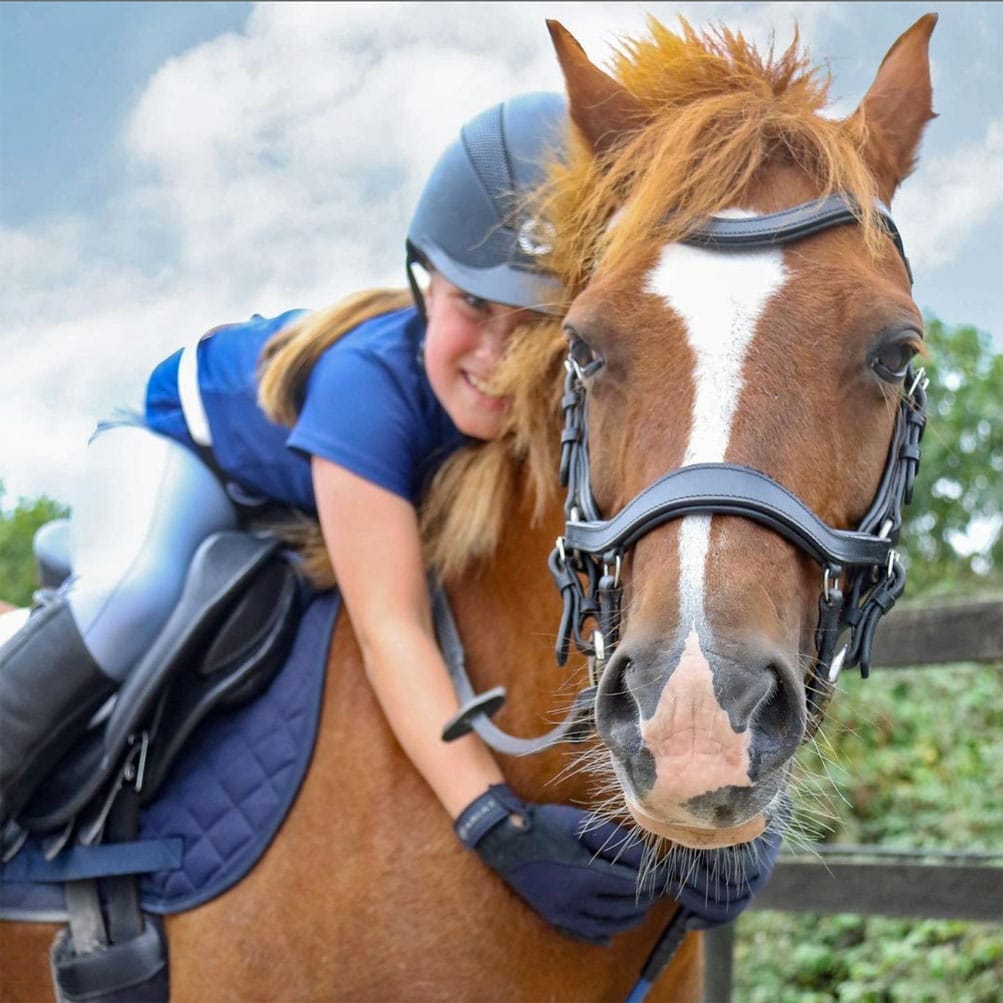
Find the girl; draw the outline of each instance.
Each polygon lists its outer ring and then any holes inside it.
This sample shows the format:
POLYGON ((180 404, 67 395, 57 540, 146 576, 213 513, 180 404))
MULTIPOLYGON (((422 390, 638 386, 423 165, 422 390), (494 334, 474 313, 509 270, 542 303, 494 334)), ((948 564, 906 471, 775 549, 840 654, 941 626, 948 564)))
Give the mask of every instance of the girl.
POLYGON ((640 921, 650 900, 636 897, 637 867, 612 860, 622 841, 610 825, 578 838, 584 812, 565 806, 526 804, 509 791, 489 750, 473 734, 447 746, 438 735, 458 706, 432 627, 416 505, 430 476, 461 444, 498 437, 507 406, 491 389, 492 375, 515 326, 544 322, 563 299, 558 283, 534 267, 547 233, 533 220, 512 223, 516 195, 540 181, 540 166, 561 139, 566 104, 559 94, 529 94, 499 104, 468 122, 434 167, 407 232, 408 274, 413 293, 365 292, 316 315, 297 311, 216 329, 159 365, 148 382, 145 419, 104 426, 89 445, 90 491, 73 506, 74 577, 54 601, 39 609, 0 653, 0 790, 3 821, 15 819, 30 793, 158 634, 178 596, 193 552, 209 534, 238 525, 238 503, 276 502, 317 515, 339 588, 363 653, 369 680, 398 741, 455 823, 457 835, 549 922, 573 936, 600 942, 640 921), (431 276, 424 298, 412 276, 412 264, 422 263, 431 276))

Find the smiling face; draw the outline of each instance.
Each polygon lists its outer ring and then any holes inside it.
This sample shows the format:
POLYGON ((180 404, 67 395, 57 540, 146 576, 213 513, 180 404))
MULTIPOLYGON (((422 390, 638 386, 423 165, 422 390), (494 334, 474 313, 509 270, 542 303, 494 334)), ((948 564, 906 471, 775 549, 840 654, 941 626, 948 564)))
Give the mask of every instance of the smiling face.
POLYGON ((511 332, 520 324, 535 316, 531 311, 522 310, 487 301, 466 293, 450 283, 438 273, 432 272, 426 297, 427 323, 424 358, 426 371, 434 393, 459 430, 476 439, 489 440, 498 436, 510 400, 493 394, 490 384, 511 332))

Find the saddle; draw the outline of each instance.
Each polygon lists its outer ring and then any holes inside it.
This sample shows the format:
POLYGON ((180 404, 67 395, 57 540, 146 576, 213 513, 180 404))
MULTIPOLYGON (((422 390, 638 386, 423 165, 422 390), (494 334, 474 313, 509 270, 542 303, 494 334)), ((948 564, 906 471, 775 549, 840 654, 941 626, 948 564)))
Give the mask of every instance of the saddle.
MULTIPOLYGON (((70 926, 59 935, 52 951, 54 984, 60 1000, 167 999, 167 945, 160 919, 140 910, 137 875, 165 866, 172 847, 136 839, 140 807, 153 801, 196 728, 214 711, 237 708, 262 693, 287 659, 309 591, 293 560, 274 539, 231 530, 206 538, 193 558, 180 599, 155 641, 120 689, 91 721, 86 731, 39 788, 4 837, 4 860, 13 857, 30 835, 39 840, 55 874, 65 883, 70 926)), ((50 586, 59 572, 58 547, 39 553, 43 583, 50 586)))
POLYGON ((262 692, 283 662, 295 634, 301 602, 302 581, 290 558, 280 550, 278 540, 229 530, 212 535, 196 551, 179 601, 155 642, 114 697, 26 805, 17 821, 29 833, 49 835, 49 852, 55 855, 76 828, 83 843, 92 843, 99 837, 110 795, 118 782, 133 782, 144 805, 154 797, 189 736, 211 711, 240 705, 262 692))

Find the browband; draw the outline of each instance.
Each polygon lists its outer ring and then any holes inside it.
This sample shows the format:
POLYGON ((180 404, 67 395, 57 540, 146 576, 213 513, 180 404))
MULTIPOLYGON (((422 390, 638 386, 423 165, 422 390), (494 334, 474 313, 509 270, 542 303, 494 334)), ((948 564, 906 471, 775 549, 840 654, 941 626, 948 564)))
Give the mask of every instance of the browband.
MULTIPOLYGON (((681 243, 721 250, 750 250, 782 245, 808 237, 840 224, 859 222, 860 212, 855 202, 846 194, 836 193, 829 196, 773 213, 745 218, 710 217, 702 222, 699 227, 681 239, 681 243)), ((912 274, 900 234, 885 205, 879 201, 874 204, 885 230, 894 243, 906 267, 912 283, 912 274)))

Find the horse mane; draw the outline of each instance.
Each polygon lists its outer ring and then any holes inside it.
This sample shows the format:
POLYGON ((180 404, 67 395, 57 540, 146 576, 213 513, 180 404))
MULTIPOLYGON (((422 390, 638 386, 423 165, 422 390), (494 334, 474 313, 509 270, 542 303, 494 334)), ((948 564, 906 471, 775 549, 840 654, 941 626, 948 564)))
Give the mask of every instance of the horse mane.
MULTIPOLYGON (((828 102, 829 73, 810 65, 796 34, 785 51, 760 53, 741 35, 721 25, 699 33, 682 17, 678 35, 650 16, 647 39, 624 38, 614 50, 613 77, 641 103, 648 117, 607 154, 598 156, 573 128, 564 157, 549 164, 546 184, 531 197, 533 211, 555 224, 557 238, 547 265, 562 279, 569 301, 583 288, 599 260, 612 266, 655 238, 661 243, 678 240, 701 219, 742 202, 767 166, 782 160, 795 165, 818 187, 820 197, 841 190, 856 201, 866 244, 873 254, 881 247, 881 222, 874 207, 878 189, 863 157, 868 133, 860 115, 839 122, 820 114, 828 102), (616 227, 608 222, 619 211, 616 227)), ((530 491, 530 509, 538 519, 556 493, 564 342, 557 322, 525 331, 514 339, 498 371, 499 390, 514 397, 507 427, 497 440, 465 449, 448 460, 433 483, 423 513, 427 554, 447 580, 493 552, 504 526, 505 513, 517 511, 520 491, 530 491)))

